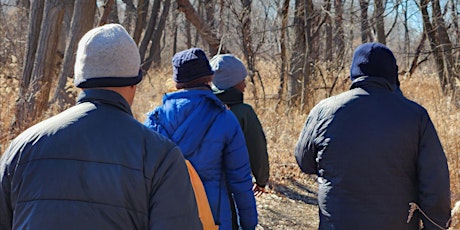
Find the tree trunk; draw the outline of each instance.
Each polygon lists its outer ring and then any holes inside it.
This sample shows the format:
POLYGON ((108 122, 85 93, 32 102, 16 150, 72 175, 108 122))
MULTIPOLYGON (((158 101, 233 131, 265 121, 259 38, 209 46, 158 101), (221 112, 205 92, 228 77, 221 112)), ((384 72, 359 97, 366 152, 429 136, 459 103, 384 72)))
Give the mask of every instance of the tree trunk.
POLYGON ((281 15, 282 20, 280 34, 281 32, 280 39, 280 57, 281 61, 280 74, 280 81, 278 89, 278 98, 282 98, 285 81, 287 73, 286 72, 287 67, 286 42, 287 28, 289 9, 289 4, 290 0, 284 0, 283 3, 281 15))
POLYGON ((32 75, 33 67, 35 61, 35 57, 38 46, 38 44, 40 33, 40 28, 42 23, 43 17, 43 13, 45 2, 45 0, 34 0, 31 6, 30 10, 31 14, 30 16, 26 52, 23 63, 24 63, 22 77, 20 85, 19 96, 25 96, 29 88, 32 75))
POLYGON ((136 8, 132 0, 122 0, 125 5, 126 5, 124 21, 123 20, 123 25, 126 30, 131 33, 133 29, 133 27, 132 23, 134 20, 136 16, 136 8))
POLYGON ((160 50, 161 38, 164 32, 166 21, 169 14, 170 4, 171 4, 171 0, 165 0, 164 2, 162 14, 161 13, 160 19, 151 39, 151 46, 149 51, 149 55, 147 59, 143 65, 143 70, 146 71, 151 68, 152 62, 154 63, 154 67, 159 67, 161 64, 161 54, 160 50))
POLYGON ((305 0, 295 0, 294 25, 294 41, 291 59, 291 64, 290 73, 288 79, 287 89, 287 93, 288 101, 291 103, 299 98, 299 91, 300 87, 299 82, 301 82, 303 78, 304 62, 305 64, 306 39, 305 30, 306 32, 305 13, 305 0))
POLYGON ((101 26, 111 22, 110 21, 109 16, 110 16, 113 5, 116 5, 116 0, 105 0, 103 5, 100 8, 101 13, 101 17, 100 17, 98 25, 101 26))
MULTIPOLYGON (((144 35, 142 39, 141 44, 139 47, 140 55, 141 59, 141 63, 143 63, 147 60, 145 60, 146 52, 147 50, 153 35, 155 29, 157 25, 157 21, 159 12, 161 7, 161 0, 155 0, 152 7, 152 11, 150 15, 149 24, 148 22, 147 28, 144 33, 144 35)), ((143 71, 147 71, 148 70, 143 67, 145 66, 142 67, 143 71)))
POLYGON ((336 0, 334 1, 335 9, 335 16, 334 37, 334 43, 336 48, 335 50, 336 56, 336 60, 341 60, 344 58, 345 50, 345 36, 343 26, 343 5, 342 0, 336 0))
POLYGON ((452 92, 455 91, 455 83, 459 76, 455 70, 452 52, 452 44, 449 38, 449 35, 446 28, 446 24, 443 18, 440 5, 439 0, 431 0, 432 6, 433 18, 437 36, 442 52, 444 60, 445 70, 447 71, 447 75, 445 78, 447 84, 444 90, 445 92, 450 91, 452 92))
POLYGON ((44 17, 40 29, 40 34, 38 42, 38 47, 32 73, 27 92, 20 95, 20 99, 17 105, 15 117, 15 122, 12 128, 14 130, 21 130, 26 128, 41 119, 48 106, 51 84, 54 78, 54 73, 56 66, 55 60, 56 56, 57 46, 59 39, 63 17, 65 12, 65 5, 70 3, 70 0, 46 0, 44 11, 44 17))
POLYGON ((144 30, 146 20, 147 12, 149 4, 149 0, 138 0, 137 11, 137 15, 136 24, 133 36, 133 40, 134 40, 136 44, 139 44, 140 39, 142 34, 143 28, 144 30))
POLYGON ((68 78, 72 78, 74 74, 75 55, 78 42, 84 34, 92 28, 94 24, 94 17, 96 10, 96 0, 76 0, 70 27, 70 32, 67 37, 67 41, 66 45, 64 58, 61 70, 59 76, 55 91, 51 104, 58 102, 59 108, 63 108, 66 103, 70 103, 70 99, 65 91, 65 87, 68 80, 68 78))
MULTIPOLYGON (((215 8, 214 1, 212 0, 204 0, 204 4, 206 15, 206 22, 207 22, 209 27, 211 28, 215 28, 215 8)), ((208 49, 210 50, 214 49, 209 44, 208 49)), ((217 54, 217 51, 216 52, 217 54)))
POLYGON ((385 7, 382 1, 383 0, 374 0, 375 10, 375 12, 374 17, 376 21, 376 25, 377 39, 379 43, 386 44, 385 24, 384 23, 384 15, 385 7))
POLYGON ((116 0, 115 0, 113 4, 110 4, 110 9, 107 20, 107 23, 115 23, 119 24, 120 23, 118 13, 118 4, 116 0))
POLYGON ((312 50, 313 45, 319 38, 319 36, 312 36, 312 26, 314 26, 313 20, 313 12, 315 12, 313 2, 312 0, 306 0, 305 3, 306 8, 305 9, 305 41, 304 58, 303 62, 301 78, 300 83, 301 81, 300 109, 303 110, 305 106, 305 103, 307 99, 307 90, 310 80, 310 76, 312 72, 313 60, 317 60, 317 53, 312 50))
POLYGON ((325 61, 328 62, 332 62, 333 58, 333 28, 331 16, 332 12, 331 11, 331 0, 325 0, 324 7, 326 12, 325 17, 325 51, 324 49, 325 55, 325 61))
MULTIPOLYGON (((220 40, 217 36, 211 29, 211 28, 196 11, 188 0, 176 0, 178 7, 179 11, 183 12, 187 20, 196 28, 198 32, 201 36, 209 45, 211 47, 210 52, 210 56, 214 56, 219 49, 220 44, 220 40)), ((226 48, 222 47, 222 53, 229 53, 226 48)))
POLYGON ((368 42, 370 41, 369 32, 370 31, 368 21, 368 14, 367 14, 369 2, 366 0, 359 0, 360 5, 361 19, 361 42, 364 43, 368 42))
MULTIPOLYGON (((172 19, 173 27, 172 31, 173 35, 173 54, 177 53, 177 49, 178 35, 178 11, 174 10, 173 11, 173 21, 172 19)), ((177 3, 175 2, 173 2, 173 9, 177 8, 177 3)))
POLYGON ((444 67, 444 63, 442 55, 440 46, 438 45, 439 43, 437 39, 436 32, 432 25, 430 21, 430 17, 428 11, 428 5, 430 0, 420 0, 420 4, 419 5, 421 12, 424 25, 425 31, 429 40, 430 47, 434 57, 439 80, 440 81, 441 89, 446 89, 447 87, 448 82, 445 75, 444 67))

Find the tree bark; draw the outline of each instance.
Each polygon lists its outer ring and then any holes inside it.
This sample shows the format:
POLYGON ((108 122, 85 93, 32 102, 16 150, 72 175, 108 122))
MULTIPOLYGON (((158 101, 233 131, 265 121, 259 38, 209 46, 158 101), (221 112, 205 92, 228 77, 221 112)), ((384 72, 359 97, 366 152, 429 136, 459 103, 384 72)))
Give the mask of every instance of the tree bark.
MULTIPOLYGON (((197 12, 188 0, 176 0, 178 7, 179 11, 183 12, 187 20, 196 28, 198 32, 205 41, 209 44, 210 50, 210 56, 214 56, 219 49, 220 44, 220 40, 217 36, 211 29, 210 27, 197 12)), ((223 45, 220 53, 229 53, 227 49, 223 45)))
POLYGON ((294 41, 291 59, 290 70, 288 77, 287 90, 287 96, 289 102, 293 102, 299 98, 299 91, 300 87, 299 82, 301 82, 303 78, 303 73, 305 60, 306 50, 306 36, 305 32, 307 31, 305 20, 306 16, 305 11, 305 0, 295 0, 294 25, 294 41))
POLYGON ((333 28, 331 16, 332 12, 331 11, 331 0, 325 0, 324 6, 325 12, 326 10, 325 17, 325 51, 324 49, 325 55, 325 61, 330 63, 333 59, 333 28))
POLYGON ((147 14, 147 12, 149 4, 149 0, 138 0, 137 11, 137 15, 136 24, 133 35, 133 39, 137 45, 138 45, 142 34, 143 28, 144 30, 147 14))
MULTIPOLYGON (((158 16, 161 6, 161 0, 155 0, 153 3, 152 10, 150 16, 149 22, 145 31, 140 45, 139 48, 141 60, 142 63, 146 62, 145 57, 147 54, 146 52, 147 50, 153 35, 157 22, 158 16)), ((143 66, 142 68, 145 72, 146 70, 143 66)))
POLYGON ((171 1, 172 0, 164 0, 163 10, 158 23, 154 32, 151 39, 151 46, 149 51, 149 55, 147 59, 143 64, 143 70, 146 71, 151 67, 153 61, 154 68, 155 67, 159 67, 161 64, 161 54, 160 50, 161 38, 164 32, 165 27, 167 18, 168 14, 169 16, 169 12, 171 1))
POLYGON ((336 49, 334 49, 336 54, 336 60, 342 60, 344 56, 345 52, 345 38, 343 26, 343 5, 342 0, 336 0, 334 1, 335 11, 335 16, 334 37, 334 41, 336 49))
POLYGON ((35 59, 36 52, 38 48, 38 44, 40 33, 40 29, 43 18, 43 12, 45 4, 45 0, 34 0, 31 6, 30 10, 31 14, 30 16, 26 52, 23 63, 24 64, 19 94, 20 96, 25 95, 29 88, 30 83, 32 75, 33 67, 35 59))
POLYGON ((421 12, 424 25, 424 31, 427 35, 432 53, 435 60, 437 72, 441 87, 442 90, 446 89, 448 83, 445 74, 444 67, 444 63, 440 47, 439 48, 439 43, 437 39, 436 32, 430 20, 430 16, 428 12, 428 5, 430 0, 421 0, 419 5, 421 12))
POLYGON ((54 78, 54 73, 56 66, 56 53, 61 29, 62 21, 65 11, 65 5, 70 3, 70 0, 46 0, 44 11, 44 17, 40 29, 40 34, 38 42, 38 47, 31 77, 28 88, 27 93, 20 95, 20 99, 17 105, 15 117, 15 121, 12 127, 13 130, 22 130, 32 125, 37 121, 41 119, 48 106, 51 84, 54 78))
POLYGON ((282 21, 281 19, 280 42, 280 57, 281 61, 280 74, 280 81, 278 89, 278 98, 282 98, 282 96, 284 92, 284 86, 287 73, 286 74, 287 65, 287 61, 286 42, 287 28, 289 9, 289 4, 290 0, 284 0, 283 3, 281 15, 282 21))
POLYGON ((51 101, 51 104, 58 102, 58 107, 63 108, 65 104, 70 102, 70 99, 66 93, 65 88, 68 78, 72 78, 74 74, 75 55, 78 42, 84 34, 92 28, 94 24, 94 17, 96 10, 96 0, 76 0, 70 27, 70 32, 67 37, 65 52, 64 58, 62 66, 58 79, 54 95, 51 101))
POLYGON ((111 13, 112 8, 115 3, 116 6, 116 0, 105 0, 103 5, 100 10, 101 12, 101 16, 99 20, 98 25, 101 26, 106 24, 110 22, 110 18, 109 17, 111 13))
POLYGON ((385 24, 384 23, 384 15, 385 7, 382 1, 383 0, 374 0, 375 10, 374 19, 375 17, 376 23, 375 27, 376 29, 377 35, 377 39, 379 43, 386 44, 385 24))
POLYGON ((364 43, 368 42, 370 41, 369 32, 370 31, 368 21, 368 14, 367 14, 369 2, 365 0, 359 0, 361 16, 361 42, 364 43))
POLYGON ((447 31, 446 24, 442 16, 442 13, 440 5, 439 0, 431 0, 432 6, 432 10, 433 16, 432 16, 436 30, 436 34, 439 42, 439 46, 441 47, 442 53, 444 59, 444 63, 447 74, 445 78, 446 84, 445 92, 450 91, 452 92, 455 91, 455 85, 456 79, 459 79, 459 75, 457 73, 454 66, 454 62, 452 52, 452 44, 450 40, 449 35, 447 31))

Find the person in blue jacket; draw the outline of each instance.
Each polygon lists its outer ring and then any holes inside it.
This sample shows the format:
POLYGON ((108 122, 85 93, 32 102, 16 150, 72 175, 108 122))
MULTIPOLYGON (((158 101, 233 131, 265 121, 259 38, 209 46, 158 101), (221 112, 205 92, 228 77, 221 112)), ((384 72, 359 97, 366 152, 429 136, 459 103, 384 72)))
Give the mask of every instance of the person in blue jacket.
POLYGON ((163 136, 149 129, 134 119, 130 107, 134 98, 137 84, 141 81, 140 66, 140 56, 136 44, 124 28, 118 24, 109 24, 93 29, 86 33, 79 42, 76 57, 74 84, 83 90, 80 94, 76 105, 65 111, 33 126, 15 138, 0 160, 0 229, 178 229, 202 229, 197 207, 185 162, 179 147, 163 136))
POLYGON ((450 191, 449 172, 446 157, 434 126, 427 111, 420 105, 404 97, 398 87, 398 67, 392 51, 381 43, 364 43, 355 50, 350 70, 350 76, 352 81, 350 90, 319 102, 310 112, 295 148, 295 157, 303 173, 317 174, 320 224, 318 229, 419 229, 421 220, 425 229, 433 229, 446 228, 450 217, 450 191), (417 210, 411 214, 409 210, 416 205, 424 212, 417 210))
POLYGON ((255 229, 258 217, 254 195, 252 189, 252 181, 250 164, 243 134, 237 119, 213 93, 210 85, 214 76, 205 52, 198 48, 192 48, 176 53, 172 59, 173 71, 173 79, 176 84, 177 91, 165 94, 163 98, 163 104, 147 114, 145 125, 169 138, 179 146, 185 158, 191 162, 202 180, 210 205, 214 219, 220 230, 232 230, 232 219, 229 199, 227 191, 230 191, 233 195, 242 229, 255 229))

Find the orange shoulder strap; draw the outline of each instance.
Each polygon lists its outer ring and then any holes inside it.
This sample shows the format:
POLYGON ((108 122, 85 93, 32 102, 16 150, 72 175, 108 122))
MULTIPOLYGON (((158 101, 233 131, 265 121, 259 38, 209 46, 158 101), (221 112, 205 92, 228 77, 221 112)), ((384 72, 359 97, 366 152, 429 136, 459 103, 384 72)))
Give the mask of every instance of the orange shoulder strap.
POLYGON ((203 226, 203 230, 217 230, 219 225, 215 225, 215 223, 209 203, 204 187, 200 178, 198 174, 188 159, 186 163, 190 177, 194 192, 198 208, 199 216, 203 226))

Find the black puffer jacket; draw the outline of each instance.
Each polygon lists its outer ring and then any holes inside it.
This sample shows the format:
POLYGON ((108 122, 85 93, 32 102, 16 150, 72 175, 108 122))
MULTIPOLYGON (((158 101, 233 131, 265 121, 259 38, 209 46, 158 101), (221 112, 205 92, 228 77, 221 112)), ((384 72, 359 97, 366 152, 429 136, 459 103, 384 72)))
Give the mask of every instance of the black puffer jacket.
MULTIPOLYGON (((409 223, 407 223, 410 202, 416 202, 428 216, 441 226, 445 225, 450 216, 450 200, 449 173, 446 158, 434 127, 426 110, 421 106, 405 98, 400 94, 394 91, 396 86, 383 78, 363 76, 353 81, 351 90, 324 100, 314 107, 310 113, 295 149, 295 155, 301 169, 306 173, 318 175, 318 197, 320 212, 320 229, 418 229, 418 222, 421 216, 418 211, 409 223)), ((423 218, 425 229, 436 229, 433 224, 423 218)))
POLYGON ((2 157, 0 167, 0 229, 202 229, 201 223, 198 217, 195 199, 182 154, 176 145, 162 136, 150 130, 133 118, 128 103, 118 94, 111 90, 85 90, 81 95, 77 105, 59 114, 30 128, 15 139, 2 157))

